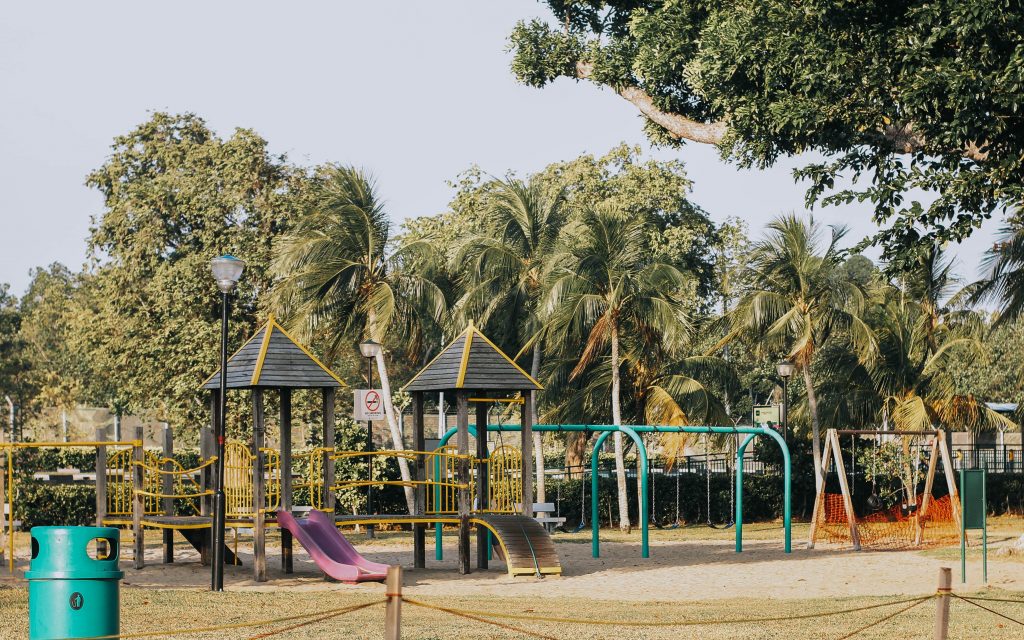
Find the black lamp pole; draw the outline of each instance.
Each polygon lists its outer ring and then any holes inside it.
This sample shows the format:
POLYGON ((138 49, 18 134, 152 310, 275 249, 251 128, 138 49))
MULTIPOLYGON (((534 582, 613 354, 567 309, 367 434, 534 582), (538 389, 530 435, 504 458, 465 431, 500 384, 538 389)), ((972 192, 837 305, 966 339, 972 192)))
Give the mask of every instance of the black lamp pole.
POLYGON ((216 473, 215 490, 213 498, 213 523, 211 536, 212 554, 211 591, 223 591, 223 577, 226 505, 224 489, 225 481, 225 435, 226 413, 227 371, 227 348, 230 295, 235 288, 245 266, 245 262, 230 255, 224 255, 211 260, 211 269, 221 295, 221 347, 219 392, 217 413, 214 426, 216 445, 216 473))
POLYGON ((222 291, 222 297, 220 379, 215 437, 216 441, 217 470, 216 483, 213 504, 214 517, 212 537, 212 570, 211 591, 223 591, 223 576, 225 529, 225 496, 224 489, 225 467, 225 428, 227 377, 227 339, 229 308, 229 292, 222 291))
POLYGON ((784 440, 788 443, 788 382, 789 376, 783 377, 782 412, 782 424, 784 440))
POLYGON ((792 361, 784 360, 776 364, 777 372, 782 380, 782 428, 784 440, 788 443, 788 379, 796 372, 796 367, 792 361))
MULTIPOLYGON (((367 452, 372 454, 374 450, 374 446, 372 430, 372 420, 367 420, 367 452)), ((367 377, 369 390, 373 390, 373 358, 367 358, 367 377)), ((373 508, 372 504, 373 494, 373 484, 367 486, 367 508, 370 515, 373 515, 373 508)), ((373 482, 373 455, 367 455, 369 478, 373 482)), ((367 526, 367 536, 374 539, 375 527, 371 524, 367 526)))

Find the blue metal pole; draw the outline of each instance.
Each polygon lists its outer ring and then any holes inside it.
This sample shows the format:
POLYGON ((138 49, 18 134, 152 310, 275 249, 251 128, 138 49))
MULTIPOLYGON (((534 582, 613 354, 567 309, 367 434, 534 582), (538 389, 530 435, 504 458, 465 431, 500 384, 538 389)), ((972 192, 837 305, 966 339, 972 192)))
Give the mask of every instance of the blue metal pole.
POLYGON ((785 542, 785 553, 791 553, 792 544, 791 513, 791 459, 789 450, 787 444, 780 434, 773 429, 767 427, 761 428, 761 433, 775 440, 779 445, 783 455, 784 473, 784 520, 785 542))
POLYGON ((644 473, 640 474, 639 481, 641 485, 641 502, 639 509, 642 542, 641 546, 642 558, 649 558, 649 501, 648 484, 649 468, 646 448, 641 438, 631 427, 624 425, 620 427, 622 432, 630 436, 636 445, 644 473))
POLYGON ((736 469, 735 473, 736 483, 735 524, 735 550, 737 553, 742 552, 743 502, 743 479, 744 475, 743 462, 746 448, 749 444, 757 435, 750 433, 747 437, 737 449, 736 458, 736 469))
POLYGON ((601 434, 596 441, 592 451, 592 459, 591 463, 592 471, 591 486, 592 484, 591 499, 591 517, 592 539, 592 555, 595 559, 599 557, 599 532, 598 511, 599 507, 598 498, 598 487, 599 458, 598 453, 601 447, 612 432, 608 431, 601 434))

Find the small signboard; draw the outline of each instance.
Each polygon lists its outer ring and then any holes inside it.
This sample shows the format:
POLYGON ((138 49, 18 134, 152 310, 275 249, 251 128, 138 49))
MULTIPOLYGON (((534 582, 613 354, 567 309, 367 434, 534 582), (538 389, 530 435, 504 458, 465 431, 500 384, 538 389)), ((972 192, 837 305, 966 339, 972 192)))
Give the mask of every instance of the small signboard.
POLYGON ((372 421, 383 420, 385 416, 383 398, 381 390, 377 389, 358 389, 354 391, 354 405, 353 418, 358 421, 372 421))
POLYGON ((753 408, 753 423, 756 425, 761 425, 776 426, 781 424, 781 414, 779 405, 755 405, 753 408))
POLYGON ((983 581, 987 584, 987 509, 986 486, 986 469, 960 469, 961 528, 961 568, 962 582, 966 582, 966 530, 982 530, 983 581))

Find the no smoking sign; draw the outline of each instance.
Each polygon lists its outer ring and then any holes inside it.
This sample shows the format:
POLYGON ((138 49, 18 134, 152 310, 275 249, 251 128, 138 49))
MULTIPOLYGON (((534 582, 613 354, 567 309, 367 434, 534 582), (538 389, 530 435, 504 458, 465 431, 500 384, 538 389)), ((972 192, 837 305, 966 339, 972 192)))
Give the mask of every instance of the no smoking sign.
POLYGON ((380 390, 376 389, 362 389, 354 391, 354 407, 353 418, 360 421, 371 420, 383 420, 385 416, 382 395, 380 390))

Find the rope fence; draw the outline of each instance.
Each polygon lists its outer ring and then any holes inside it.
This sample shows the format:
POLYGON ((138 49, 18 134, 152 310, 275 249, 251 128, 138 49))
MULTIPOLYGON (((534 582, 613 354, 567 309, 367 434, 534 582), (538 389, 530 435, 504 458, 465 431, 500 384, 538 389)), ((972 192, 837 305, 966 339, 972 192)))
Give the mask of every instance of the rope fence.
POLYGON ((849 640, 931 601, 936 601, 936 622, 934 638, 944 640, 948 639, 949 601, 953 598, 983 610, 1008 622, 1024 627, 1024 621, 982 603, 1012 604, 1024 606, 1024 599, 960 595, 951 592, 949 568, 940 569, 938 590, 930 594, 820 612, 770 616, 709 619, 644 620, 640 621, 584 618, 466 609, 427 602, 402 595, 401 567, 393 566, 388 572, 384 598, 342 607, 269 619, 240 622, 197 628, 134 632, 101 637, 108 640, 192 635, 273 627, 248 636, 233 633, 231 637, 247 637, 253 640, 277 636, 334 619, 343 615, 385 604, 384 640, 400 640, 402 604, 469 620, 527 637, 549 640, 563 640, 547 631, 525 628, 523 624, 549 624, 625 628, 706 627, 728 625, 750 625, 826 618, 897 608, 834 639, 849 640))

